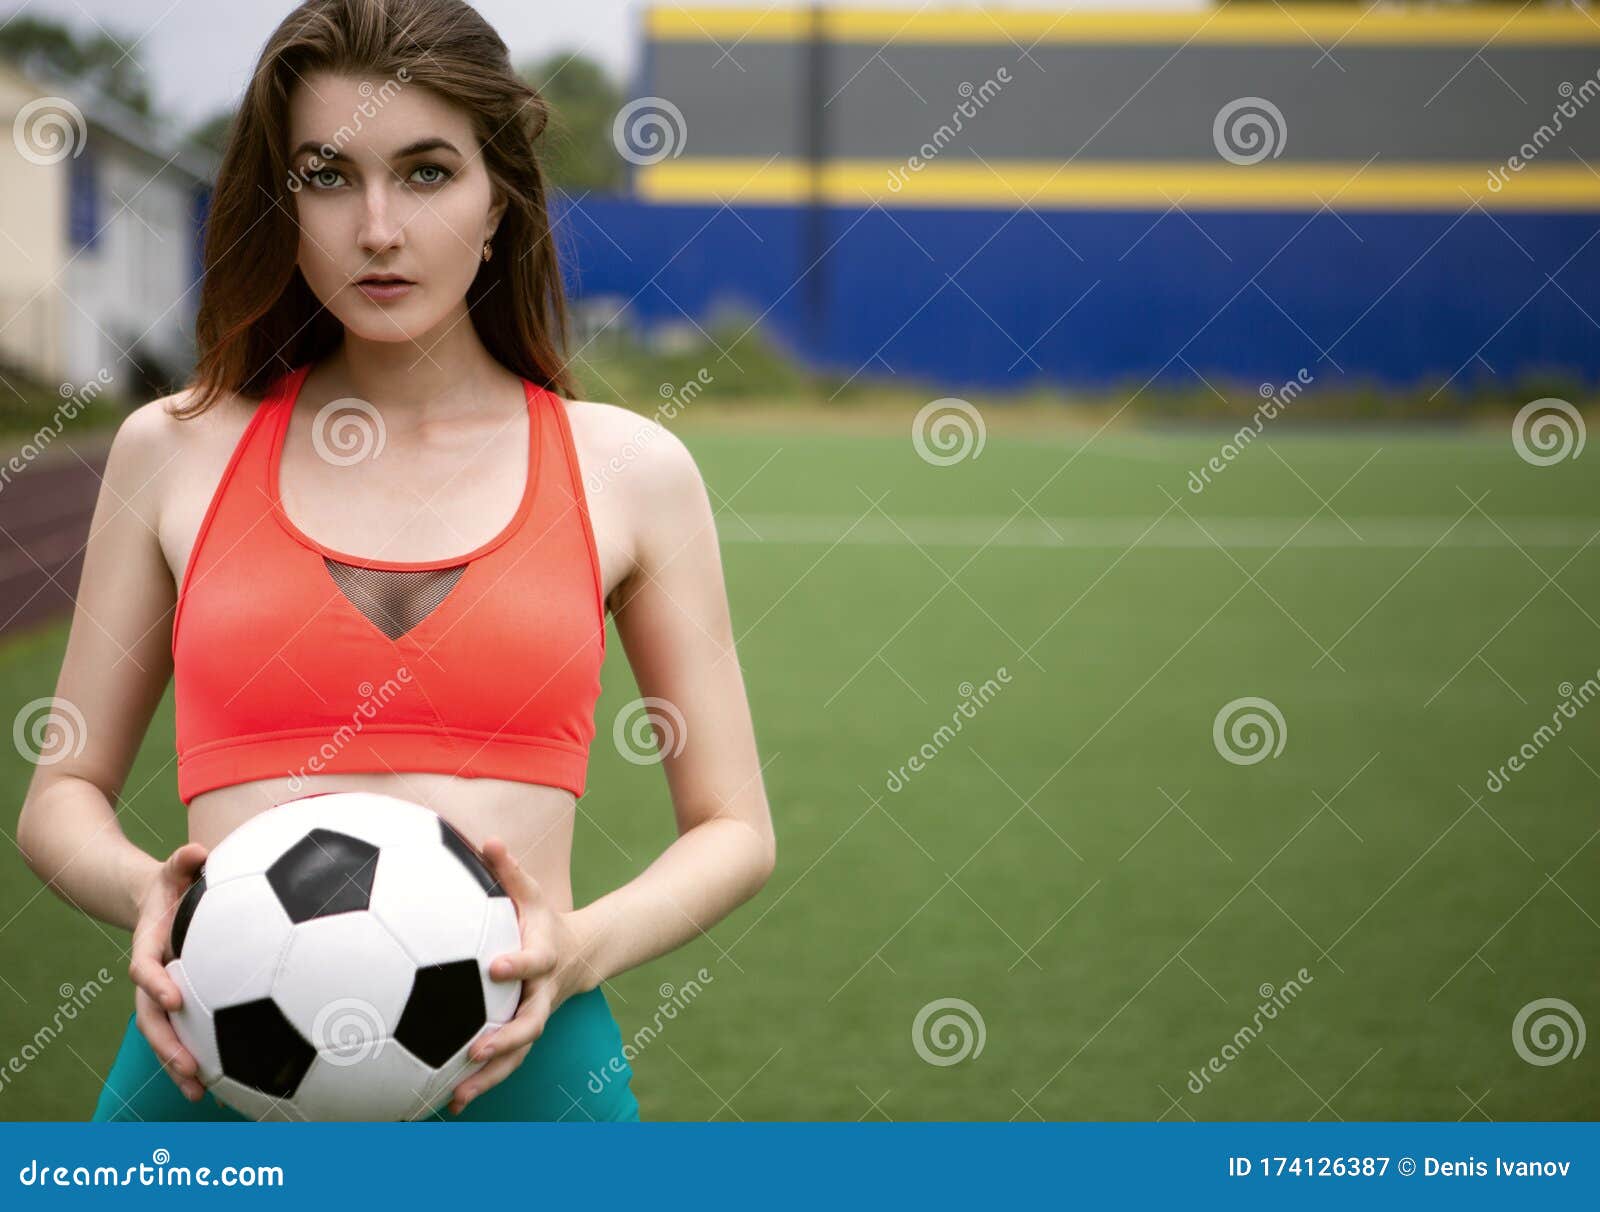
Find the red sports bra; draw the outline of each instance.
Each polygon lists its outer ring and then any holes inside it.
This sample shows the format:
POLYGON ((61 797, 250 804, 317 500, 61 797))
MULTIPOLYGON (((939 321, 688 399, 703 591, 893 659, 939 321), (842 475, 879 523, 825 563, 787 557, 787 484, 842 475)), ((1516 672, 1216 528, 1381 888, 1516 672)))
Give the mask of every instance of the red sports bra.
POLYGON ((179 796, 185 804, 207 790, 256 779, 344 772, 427 771, 546 784, 583 795, 606 640, 599 562, 565 407, 556 395, 524 378, 529 424, 527 476, 520 506, 501 533, 464 555, 422 563, 364 559, 331 550, 298 530, 279 498, 278 469, 289 423, 309 363, 279 377, 262 400, 239 440, 201 523, 176 599, 173 644, 179 796))

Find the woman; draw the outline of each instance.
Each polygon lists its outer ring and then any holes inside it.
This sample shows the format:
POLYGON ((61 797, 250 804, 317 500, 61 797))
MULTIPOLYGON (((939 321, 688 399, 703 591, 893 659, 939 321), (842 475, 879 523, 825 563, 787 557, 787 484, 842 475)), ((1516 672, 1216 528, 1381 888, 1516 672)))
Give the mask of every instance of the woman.
POLYGON ((775 846, 706 491, 688 451, 668 431, 622 408, 576 401, 559 351, 566 317, 535 144, 549 117, 540 95, 513 75, 505 45, 469 5, 451 0, 311 0, 288 16, 266 45, 229 138, 207 229, 197 372, 186 392, 141 406, 121 424, 108 458, 57 693, 82 716, 85 743, 72 756, 37 768, 19 822, 18 841, 32 869, 72 905, 131 931, 135 1011, 94 1119, 238 1118, 201 1086, 199 1061, 178 1040, 169 1017, 183 996, 162 965, 175 905, 212 847, 251 816, 288 799, 334 790, 372 790, 427 804, 475 844, 519 908, 522 948, 495 961, 492 977, 522 982, 519 1012, 473 1058, 489 1060, 455 1087, 448 1109, 466 1119, 631 1119, 639 1115, 601 982, 683 944, 756 893, 773 869, 775 846), (680 836, 633 881, 575 910, 569 873, 576 799, 583 794, 609 607, 657 733, 680 836), (175 680, 179 793, 188 809, 189 841, 161 862, 123 836, 113 808, 167 678, 175 680), (622 1073, 593 1094, 589 1073, 622 1073), (373 708, 374 685, 398 687, 373 708))

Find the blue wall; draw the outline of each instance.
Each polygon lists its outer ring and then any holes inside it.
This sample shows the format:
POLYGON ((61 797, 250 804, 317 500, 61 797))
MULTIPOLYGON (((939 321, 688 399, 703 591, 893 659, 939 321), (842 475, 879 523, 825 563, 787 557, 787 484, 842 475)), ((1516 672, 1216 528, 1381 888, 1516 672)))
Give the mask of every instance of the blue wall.
POLYGON ((1191 212, 1149 212, 827 209, 815 221, 807 208, 674 206, 592 195, 563 208, 561 245, 572 294, 621 293, 643 324, 705 317, 721 298, 742 303, 779 340, 813 364, 840 372, 924 378, 953 388, 1019 386, 1034 378, 1071 386, 1139 385, 1154 375, 1187 386, 1206 379, 1279 384, 1303 366, 1324 383, 1343 377, 1393 386, 1514 389, 1523 375, 1550 372, 1600 383, 1600 218, 1593 214, 1191 212))

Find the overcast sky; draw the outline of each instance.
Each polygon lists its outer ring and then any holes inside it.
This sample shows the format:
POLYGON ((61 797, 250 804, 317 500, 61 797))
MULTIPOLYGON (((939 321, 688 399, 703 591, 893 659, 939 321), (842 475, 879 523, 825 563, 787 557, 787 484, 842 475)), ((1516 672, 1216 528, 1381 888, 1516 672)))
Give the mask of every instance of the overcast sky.
MULTIPOLYGON (((19 11, 54 19, 90 35, 98 24, 121 42, 137 41, 135 54, 146 70, 157 108, 188 125, 238 100, 266 37, 299 0, 29 0, 19 7, 14 0, 0 0, 0 11, 7 19, 19 11)), ((637 58, 637 24, 642 0, 578 0, 564 4, 525 0, 473 0, 475 6, 499 32, 519 65, 559 49, 578 49, 597 60, 624 84, 637 58)))
MULTIPOLYGON (((0 0, 0 21, 22 12, 51 17, 89 34, 97 24, 121 41, 136 41, 136 55, 146 69, 157 108, 187 126, 237 101, 267 35, 299 0, 28 0, 20 6, 13 0, 0 0)), ((561 49, 577 49, 597 60, 626 88, 637 61, 641 15, 649 0, 474 0, 474 5, 505 39, 519 65, 561 49)), ((1021 0, 872 0, 870 7, 941 8, 1019 8, 1198 7, 1204 0, 1021 0)), ((803 0, 762 0, 762 6, 793 7, 803 0)), ((735 0, 703 2, 669 7, 715 7, 735 0)))

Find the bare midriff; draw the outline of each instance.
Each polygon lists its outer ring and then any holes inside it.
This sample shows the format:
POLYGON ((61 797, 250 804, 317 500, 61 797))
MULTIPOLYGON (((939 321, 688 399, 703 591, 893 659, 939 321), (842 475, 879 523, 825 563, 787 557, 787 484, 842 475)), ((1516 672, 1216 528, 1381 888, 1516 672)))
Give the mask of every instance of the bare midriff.
POLYGON ((383 772, 327 774, 257 780, 219 788, 197 795, 189 806, 189 839, 211 848, 248 819, 280 803, 321 792, 368 791, 417 802, 435 811, 478 847, 490 836, 500 837, 525 871, 541 886, 553 909, 572 909, 570 872, 575 812, 575 796, 561 788, 489 778, 465 778, 440 772, 383 772))

